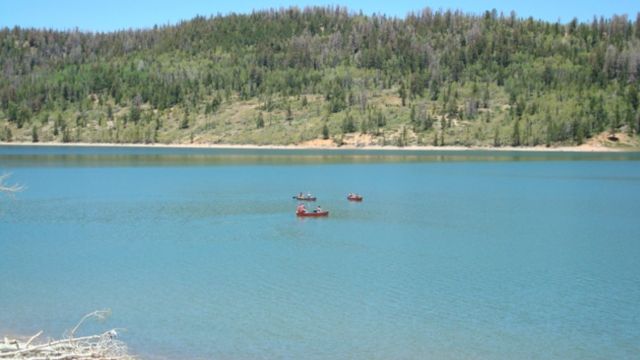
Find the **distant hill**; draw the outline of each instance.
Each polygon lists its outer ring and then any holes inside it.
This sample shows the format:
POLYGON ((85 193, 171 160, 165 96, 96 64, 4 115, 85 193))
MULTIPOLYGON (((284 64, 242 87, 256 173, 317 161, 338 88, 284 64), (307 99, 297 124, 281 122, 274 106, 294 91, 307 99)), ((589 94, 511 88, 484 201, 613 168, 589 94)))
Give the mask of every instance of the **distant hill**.
POLYGON ((105 33, 12 28, 0 30, 0 141, 151 143, 312 144, 507 146, 577 145, 596 140, 608 146, 638 146, 640 66, 640 13, 633 22, 625 16, 595 19, 590 23, 551 23, 488 11, 479 16, 459 12, 423 10, 401 19, 352 13, 341 6, 263 11, 206 18, 201 16, 176 25, 105 33))

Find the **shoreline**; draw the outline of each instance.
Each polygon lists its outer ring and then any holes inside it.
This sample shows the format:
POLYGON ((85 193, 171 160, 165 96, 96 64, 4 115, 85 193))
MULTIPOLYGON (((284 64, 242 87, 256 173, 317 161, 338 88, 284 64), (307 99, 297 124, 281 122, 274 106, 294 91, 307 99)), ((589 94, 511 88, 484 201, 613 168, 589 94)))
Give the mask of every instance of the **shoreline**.
POLYGON ((566 152, 585 153, 640 152, 640 148, 616 148, 588 145, 552 147, 541 146, 533 147, 476 147, 454 146, 408 146, 404 147, 392 146, 360 146, 348 145, 338 146, 286 145, 266 145, 244 144, 171 144, 101 143, 86 143, 82 142, 76 143, 42 142, 35 143, 29 142, 0 142, 0 146, 15 147, 25 147, 29 146, 42 147, 100 147, 123 148, 148 148, 171 149, 237 149, 260 150, 327 150, 332 151, 347 150, 380 151, 457 151, 461 152, 470 151, 503 152, 566 152))

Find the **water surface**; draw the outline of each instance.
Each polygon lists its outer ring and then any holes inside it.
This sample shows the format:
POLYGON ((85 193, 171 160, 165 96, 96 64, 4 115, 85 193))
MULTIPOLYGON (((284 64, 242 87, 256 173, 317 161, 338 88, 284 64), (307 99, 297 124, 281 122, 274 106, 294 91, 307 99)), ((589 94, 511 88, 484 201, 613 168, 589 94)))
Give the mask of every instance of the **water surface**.
POLYGON ((640 224, 640 166, 638 154, 386 152, 282 151, 108 148, 28 148, 0 147, 0 168, 13 172, 12 179, 29 187, 14 199, 0 198, 0 330, 29 334, 42 330, 57 338, 87 312, 110 307, 114 313, 104 324, 89 324, 81 330, 86 334, 120 326, 127 329, 122 338, 134 352, 151 358, 420 359, 511 359, 518 358, 573 359, 635 358, 640 351, 640 224), (293 214, 296 203, 290 196, 299 191, 312 191, 331 214, 328 219, 297 219, 293 214), (352 190, 365 194, 363 203, 348 203, 344 195, 352 190))

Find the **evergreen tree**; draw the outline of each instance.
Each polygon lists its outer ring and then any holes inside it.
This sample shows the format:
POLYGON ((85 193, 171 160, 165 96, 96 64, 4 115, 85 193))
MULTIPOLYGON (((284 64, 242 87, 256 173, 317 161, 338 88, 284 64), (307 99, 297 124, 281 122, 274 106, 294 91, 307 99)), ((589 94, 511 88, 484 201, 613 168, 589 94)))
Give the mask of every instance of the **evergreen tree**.
POLYGON ((260 112, 257 117, 256 120, 256 128, 261 129, 259 128, 264 128, 264 121, 263 114, 264 113, 260 112))
POLYGON ((139 105, 135 104, 132 104, 130 107, 129 120, 134 123, 138 123, 141 117, 141 113, 139 105))
POLYGON ((1 140, 5 142, 11 142, 13 137, 12 134, 11 129, 7 126, 5 126, 3 130, 1 140))
POLYGON ((639 103, 639 99, 637 85, 633 84, 630 84, 628 90, 628 101, 633 111, 637 111, 638 109, 639 103))
POLYGON ((512 141, 511 145, 516 147, 521 145, 520 124, 520 119, 519 121, 518 119, 514 121, 512 137, 512 141))
POLYGON ((399 96, 401 99, 401 103, 403 107, 406 106, 407 91, 405 86, 404 82, 401 82, 400 85, 398 92, 399 96))
POLYGON ((342 128, 342 132, 346 134, 347 133, 352 133, 356 131, 356 127, 353 119, 351 115, 352 114, 347 114, 345 118, 343 119, 342 128))
POLYGON ((32 142, 35 143, 39 142, 39 139, 37 129, 35 125, 32 128, 32 142))
POLYGON ((188 129, 189 127, 189 113, 188 108, 186 108, 181 122, 180 123, 180 129, 188 129))
POLYGON ((499 129, 497 126, 494 130, 493 142, 493 146, 496 147, 500 147, 501 145, 500 134, 499 129))
POLYGON ((322 138, 325 140, 329 139, 329 130, 326 124, 324 124, 322 130, 322 138))
POLYGON ((293 116, 290 103, 287 103, 286 116, 286 120, 290 125, 293 120, 293 116))

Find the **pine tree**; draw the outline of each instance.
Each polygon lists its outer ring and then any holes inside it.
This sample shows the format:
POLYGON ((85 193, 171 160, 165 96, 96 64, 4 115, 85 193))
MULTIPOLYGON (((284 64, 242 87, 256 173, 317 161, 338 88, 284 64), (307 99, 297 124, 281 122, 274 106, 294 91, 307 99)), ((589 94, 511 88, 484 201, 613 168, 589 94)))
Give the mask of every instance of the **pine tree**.
POLYGON ((140 106, 134 103, 130 106, 129 120, 134 123, 136 123, 140 120, 141 116, 140 106))
POLYGON ((264 128, 264 121, 263 114, 264 113, 260 112, 257 117, 256 120, 256 128, 261 129, 259 128, 264 128))
POLYGON ((2 133, 1 140, 7 142, 11 142, 12 140, 12 134, 11 129, 7 126, 5 126, 2 133))
POLYGON ((35 143, 39 142, 39 139, 37 129, 35 125, 32 128, 32 142, 35 143))
POLYGON ((403 107, 406 106, 407 90, 403 80, 400 84, 399 90, 398 92, 399 96, 401 99, 401 103, 403 107))
POLYGON ((290 103, 287 103, 286 116, 286 120, 289 124, 290 125, 293 120, 293 116, 291 107, 290 103))
POLYGON ((352 133, 356 131, 356 127, 353 119, 351 115, 347 114, 343 121, 342 127, 343 133, 352 133))
POLYGON ((326 123, 325 125, 324 123, 322 130, 322 138, 325 140, 329 139, 329 130, 326 123))
POLYGON ((189 113, 188 108, 186 108, 182 120, 180 124, 180 129, 185 129, 189 128, 189 113))
POLYGON ((630 84, 629 87, 627 96, 629 104, 630 104, 633 111, 637 111, 639 106, 639 97, 638 92, 637 85, 633 84, 630 84))
POLYGON ((520 120, 515 120, 513 128, 512 139, 512 143, 511 145, 516 147, 521 145, 520 128, 520 123, 519 125, 520 120))

